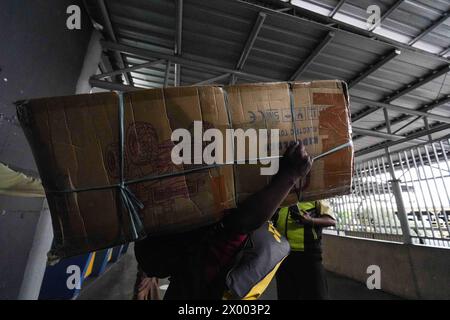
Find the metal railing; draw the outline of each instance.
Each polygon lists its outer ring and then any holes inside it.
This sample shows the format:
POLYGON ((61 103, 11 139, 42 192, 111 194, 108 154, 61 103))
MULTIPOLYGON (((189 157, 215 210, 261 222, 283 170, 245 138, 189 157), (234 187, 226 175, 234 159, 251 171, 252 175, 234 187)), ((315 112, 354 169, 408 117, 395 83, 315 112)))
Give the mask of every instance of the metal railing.
POLYGON ((385 155, 363 161, 356 164, 353 185, 353 192, 349 195, 337 197, 330 200, 337 217, 337 224, 334 232, 343 235, 443 247, 450 247, 450 140, 447 136, 445 139, 435 140, 402 150, 392 152, 386 149, 385 155))

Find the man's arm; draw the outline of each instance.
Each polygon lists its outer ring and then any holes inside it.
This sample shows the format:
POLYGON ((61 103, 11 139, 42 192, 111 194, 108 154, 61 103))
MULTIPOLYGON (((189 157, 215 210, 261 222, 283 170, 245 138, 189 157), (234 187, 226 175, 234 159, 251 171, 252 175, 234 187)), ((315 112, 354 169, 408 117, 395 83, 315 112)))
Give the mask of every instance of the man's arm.
POLYGON ((336 224, 336 223, 332 209, 328 202, 324 200, 320 200, 322 201, 318 201, 318 208, 320 215, 319 217, 312 217, 306 214, 302 216, 301 216, 304 224, 316 226, 322 228, 324 228, 337 225, 336 224))
POLYGON ((296 142, 287 149, 280 163, 280 170, 273 178, 269 184, 260 191, 250 196, 239 205, 236 212, 224 218, 224 226, 238 232, 247 233, 256 229, 271 218, 298 180, 306 176, 310 170, 312 165, 312 161, 301 142, 296 142))
POLYGON ((304 224, 311 225, 315 227, 326 228, 326 227, 335 226, 336 222, 332 217, 325 215, 315 218, 308 216, 310 215, 305 215, 302 220, 304 224))

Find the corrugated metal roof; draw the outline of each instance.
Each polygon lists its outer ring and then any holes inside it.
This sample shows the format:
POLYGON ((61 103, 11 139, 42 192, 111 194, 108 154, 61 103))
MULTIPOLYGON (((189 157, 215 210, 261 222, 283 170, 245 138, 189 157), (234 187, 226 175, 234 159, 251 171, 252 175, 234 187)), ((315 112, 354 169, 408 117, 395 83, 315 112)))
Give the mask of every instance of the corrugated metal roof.
MULTIPOLYGON (((276 80, 288 80, 331 30, 335 35, 301 75, 300 80, 329 79, 339 79, 350 81, 399 47, 401 53, 352 87, 350 91, 351 95, 378 101, 384 101, 398 90, 402 90, 448 65, 448 60, 439 56, 392 42, 375 39, 317 21, 297 16, 291 11, 282 12, 271 10, 282 8, 285 4, 280 1, 255 1, 221 0, 184 0, 182 20, 182 57, 234 70, 260 12, 264 12, 266 16, 243 68, 243 72, 276 80)), ((150 0, 105 1, 117 43, 161 53, 173 55, 176 44, 176 1, 150 0)), ((450 8, 449 1, 414 1, 403 1, 381 25, 412 39, 450 8)), ((443 74, 392 101, 396 105, 412 109, 418 109, 450 95, 450 76, 443 74)), ((141 87, 163 87, 165 79, 166 62, 151 67, 135 70, 130 73, 134 85, 141 87)), ((396 1, 353 1, 347 0, 337 13, 351 15, 355 19, 365 20, 367 16, 365 9, 369 4, 377 3, 384 12, 396 1)), ((181 85, 189 85, 219 76, 224 73, 190 66, 181 66, 181 85)), ((386 132, 384 114, 380 109, 354 122, 354 126, 386 132)), ((424 37, 421 41, 428 41, 432 44, 444 47, 450 46, 449 22, 445 22, 424 37)), ((355 141, 356 150, 362 150, 386 140, 375 137, 358 137, 355 141)), ((389 111, 389 118, 398 119, 392 123, 392 133, 399 129, 414 118, 404 116, 398 112, 389 111)), ((127 67, 147 62, 147 58, 127 53, 121 53, 127 67)), ((339 1, 335 0, 312 0, 306 1, 332 11, 339 1)), ((418 120, 395 134, 404 134, 424 127, 423 120, 418 120)), ((351 108, 353 116, 367 112, 367 105, 352 101, 351 108)), ((445 116, 450 116, 450 103, 446 102, 431 112, 445 116)), ((90 3, 94 21, 104 24, 104 18, 97 14, 95 6, 90 3)), ((169 68, 168 85, 174 84, 174 65, 169 68)), ((431 135, 435 138, 449 134, 450 128, 431 135)), ((215 82, 223 84, 230 82, 228 77, 215 82)), ((252 81, 241 77, 237 79, 237 83, 252 81)), ((430 127, 437 125, 436 121, 429 121, 430 127)))
MULTIPOLYGON (((332 17, 330 15, 340 2, 340 0, 292 0, 291 2, 294 6, 322 14, 328 16, 336 21, 347 22, 362 29, 370 30, 377 34, 383 35, 387 37, 407 44, 443 17, 444 21, 431 30, 412 46, 434 53, 441 53, 450 47, 450 40, 448 36, 450 32, 450 21, 444 18, 450 11, 450 2, 446 0, 384 0, 380 1, 366 0, 345 0, 332 17), (379 6, 383 23, 378 28, 374 28, 367 24, 367 18, 374 12, 367 9, 374 5, 379 6), (396 9, 389 11, 392 8, 396 9)), ((450 52, 444 55, 450 55, 450 52)))

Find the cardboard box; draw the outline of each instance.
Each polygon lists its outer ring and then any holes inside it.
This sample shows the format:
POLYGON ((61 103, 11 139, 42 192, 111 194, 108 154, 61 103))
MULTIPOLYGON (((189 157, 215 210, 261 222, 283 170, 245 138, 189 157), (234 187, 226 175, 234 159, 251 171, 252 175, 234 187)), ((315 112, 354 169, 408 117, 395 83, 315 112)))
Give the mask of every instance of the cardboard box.
MULTIPOLYGON (((260 165, 223 165, 183 175, 187 171, 205 167, 197 164, 175 165, 171 160, 171 151, 175 144, 170 140, 174 129, 183 128, 193 132, 193 121, 202 121, 204 130, 217 127, 225 137, 225 130, 232 128, 279 128, 281 135, 280 139, 281 155, 289 141, 301 138, 312 156, 351 140, 348 99, 344 83, 337 81, 318 81, 309 83, 273 83, 230 86, 224 88, 216 86, 184 87, 146 90, 124 93, 124 150, 123 177, 129 188, 145 207, 139 212, 146 234, 177 232, 219 221, 225 209, 235 207, 237 202, 260 189, 270 181, 270 176, 260 176, 260 165)), ((29 100, 18 105, 18 116, 33 152, 46 192, 51 212, 55 239, 52 253, 59 257, 75 255, 116 245, 133 240, 129 211, 124 208, 118 186, 120 182, 119 96, 113 92, 29 100)), ((303 182, 305 187, 301 194, 302 200, 325 198, 350 192, 354 151, 349 147, 315 163, 311 175, 303 182)), ((297 195, 286 198, 286 204, 297 201, 297 195)))

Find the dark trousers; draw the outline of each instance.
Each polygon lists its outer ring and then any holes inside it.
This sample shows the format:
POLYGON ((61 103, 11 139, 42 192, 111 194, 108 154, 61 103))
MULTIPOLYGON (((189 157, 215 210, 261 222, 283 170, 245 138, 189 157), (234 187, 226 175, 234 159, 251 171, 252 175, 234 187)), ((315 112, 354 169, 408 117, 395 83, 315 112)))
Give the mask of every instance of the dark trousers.
POLYGON ((303 253, 304 252, 291 252, 289 256, 285 259, 278 270, 276 275, 277 285, 278 300, 321 300, 328 299, 328 287, 325 272, 322 264, 322 260, 320 256, 315 256, 303 253))

